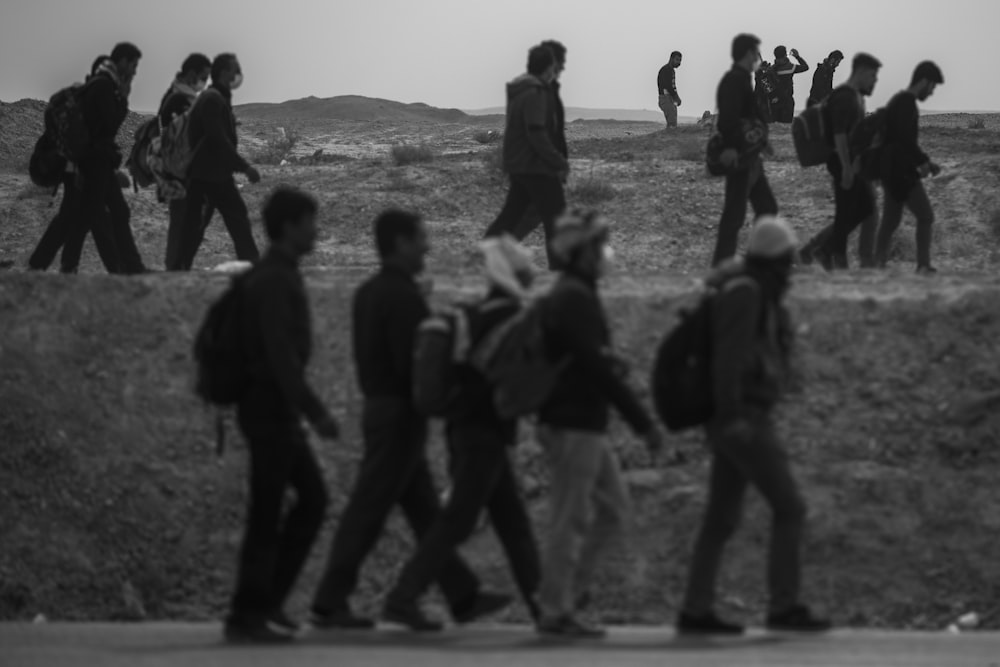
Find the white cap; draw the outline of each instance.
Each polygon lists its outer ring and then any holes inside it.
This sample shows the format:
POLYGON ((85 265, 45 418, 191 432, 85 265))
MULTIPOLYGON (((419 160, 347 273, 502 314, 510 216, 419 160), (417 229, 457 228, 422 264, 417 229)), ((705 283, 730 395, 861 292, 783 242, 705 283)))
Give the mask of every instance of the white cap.
POLYGON ((798 246, 798 240, 794 231, 788 223, 780 216, 765 215, 758 219, 752 231, 746 256, 768 259, 774 259, 795 251, 798 246))

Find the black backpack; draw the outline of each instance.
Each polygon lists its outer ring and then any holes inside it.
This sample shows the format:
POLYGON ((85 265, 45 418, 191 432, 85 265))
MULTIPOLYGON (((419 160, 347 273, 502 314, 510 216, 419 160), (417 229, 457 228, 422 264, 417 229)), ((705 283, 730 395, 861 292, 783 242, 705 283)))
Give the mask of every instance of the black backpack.
POLYGON ((81 99, 89 83, 77 83, 59 90, 50 99, 44 111, 45 132, 51 136, 60 154, 69 160, 78 163, 89 154, 91 146, 90 132, 83 116, 81 99))
POLYGON ((139 126, 134 133, 134 141, 128 158, 126 162, 126 166, 132 179, 136 193, 140 187, 145 188, 156 184, 156 178, 147 160, 148 153, 153 139, 160 136, 159 117, 153 117, 139 126))
POLYGON ((195 393, 207 403, 219 407, 234 406, 242 397, 249 378, 248 365, 244 349, 243 324, 243 304, 244 286, 252 269, 234 278, 226 291, 210 306, 194 340, 193 354, 197 367, 195 393))
POLYGON ((29 161, 29 175, 33 183, 41 187, 56 188, 60 185, 67 167, 67 160, 60 152, 51 133, 44 132, 36 142, 29 161))

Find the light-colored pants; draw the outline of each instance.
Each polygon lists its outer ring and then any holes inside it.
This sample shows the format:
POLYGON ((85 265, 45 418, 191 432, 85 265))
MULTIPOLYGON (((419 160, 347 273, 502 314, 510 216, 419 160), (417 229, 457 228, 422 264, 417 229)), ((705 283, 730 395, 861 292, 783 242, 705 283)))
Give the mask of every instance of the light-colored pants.
POLYGON ((659 108, 662 110, 668 127, 676 127, 678 122, 678 112, 677 107, 670 96, 661 94, 659 97, 659 108))
POLYGON ((539 594, 540 606, 544 617, 551 618, 572 614, 576 596, 585 590, 601 556, 623 538, 629 499, 618 464, 606 434, 557 429, 541 425, 538 430, 538 439, 545 452, 551 471, 550 506, 550 527, 543 553, 542 578, 539 594))

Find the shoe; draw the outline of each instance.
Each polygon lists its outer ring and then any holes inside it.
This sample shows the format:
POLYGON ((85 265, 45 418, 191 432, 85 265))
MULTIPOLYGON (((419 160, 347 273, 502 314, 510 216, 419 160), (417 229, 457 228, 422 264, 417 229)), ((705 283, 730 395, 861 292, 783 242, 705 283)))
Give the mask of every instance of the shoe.
POLYGON ((565 615, 560 617, 544 618, 536 624, 536 630, 540 635, 578 639, 599 639, 606 636, 606 630, 600 627, 587 625, 570 615, 565 615))
POLYGON ((783 612, 769 614, 767 618, 767 628, 772 630, 796 632, 826 632, 832 628, 832 623, 827 619, 823 619, 815 616, 806 605, 797 605, 783 612))
POLYGON ((929 265, 921 265, 917 267, 916 272, 918 275, 931 276, 937 274, 937 269, 932 266, 928 264, 929 265))
POLYGON ((291 643, 294 639, 294 635, 269 621, 265 620, 255 620, 239 619, 232 616, 225 621, 224 630, 224 638, 227 642, 237 644, 280 644, 291 643))
POLYGON ((693 615, 682 611, 678 616, 675 627, 679 635, 742 635, 746 629, 741 625, 724 621, 713 612, 702 615, 693 615))
POLYGON ((387 603, 383 610, 382 619, 387 622, 404 625, 416 632, 438 632, 443 630, 443 624, 427 617, 417 604, 397 604, 387 603))
POLYGON ((457 624, 467 624, 496 613, 510 606, 513 600, 509 595, 486 591, 481 591, 476 595, 475 599, 470 607, 459 612, 453 613, 453 618, 457 624))
POLYGON ((301 631, 301 625, 289 617, 284 611, 279 609, 269 617, 268 622, 279 629, 294 635, 301 631))
POLYGON ((358 616, 348 609, 327 612, 315 610, 311 611, 310 620, 311 624, 314 628, 321 629, 369 630, 375 628, 375 620, 364 617, 358 616))

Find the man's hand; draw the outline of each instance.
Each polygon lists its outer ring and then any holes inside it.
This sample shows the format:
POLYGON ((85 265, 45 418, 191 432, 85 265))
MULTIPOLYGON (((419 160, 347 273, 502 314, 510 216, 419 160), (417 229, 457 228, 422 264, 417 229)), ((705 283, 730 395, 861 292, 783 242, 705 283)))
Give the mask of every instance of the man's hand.
POLYGON ((680 98, 678 97, 674 99, 675 105, 675 106, 680 107, 682 104, 682 102, 680 98))
POLYGON ((116 173, 116 177, 119 185, 121 189, 126 189, 131 186, 131 182, 128 175, 124 171, 118 170, 116 173))
POLYGON ((338 440, 340 433, 339 425, 337 422, 332 416, 328 415, 314 426, 316 433, 322 438, 328 440, 338 440))
POLYGON ((799 52, 794 48, 790 50, 790 54, 797 59, 799 59, 799 52))
POLYGON ((939 165, 933 162, 929 162, 929 167, 930 173, 932 176, 936 176, 940 174, 942 169, 939 165))
POLYGON ((739 158, 739 154, 737 150, 732 148, 729 148, 722 151, 719 160, 722 165, 727 168, 732 168, 736 166, 739 158))
POLYGON ((257 184, 261 179, 261 175, 259 171, 255 168, 251 166, 245 173, 249 180, 251 184, 257 184))

